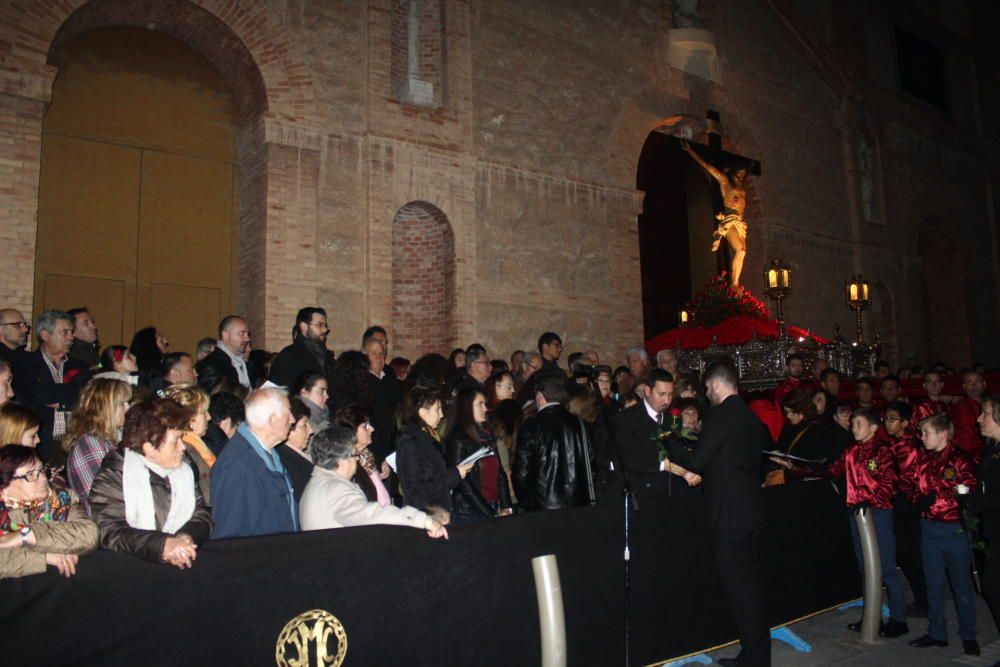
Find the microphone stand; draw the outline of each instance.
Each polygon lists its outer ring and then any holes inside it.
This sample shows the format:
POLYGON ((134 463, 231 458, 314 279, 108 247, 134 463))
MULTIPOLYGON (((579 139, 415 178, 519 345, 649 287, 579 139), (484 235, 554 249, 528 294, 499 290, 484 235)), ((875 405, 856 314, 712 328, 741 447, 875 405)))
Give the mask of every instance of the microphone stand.
POLYGON ((625 667, 630 667, 630 523, 630 505, 637 513, 640 509, 639 503, 632 487, 630 478, 622 459, 614 432, 613 424, 606 405, 600 400, 601 410, 608 424, 609 441, 611 445, 612 463, 618 466, 623 482, 623 488, 624 532, 623 536, 624 548, 623 556, 624 562, 624 590, 625 612, 624 617, 625 667))

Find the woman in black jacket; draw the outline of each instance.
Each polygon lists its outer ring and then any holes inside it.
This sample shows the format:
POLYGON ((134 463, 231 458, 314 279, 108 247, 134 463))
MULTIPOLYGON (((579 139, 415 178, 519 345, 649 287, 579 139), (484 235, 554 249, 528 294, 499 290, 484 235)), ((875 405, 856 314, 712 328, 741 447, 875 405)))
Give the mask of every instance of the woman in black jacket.
POLYGON ((406 423, 396 438, 397 468, 405 503, 426 512, 443 524, 450 523, 451 501, 451 492, 464 478, 472 466, 468 465, 447 468, 436 429, 443 417, 440 394, 437 389, 418 386, 411 389, 404 400, 404 418, 406 423))
POLYGON ((446 465, 455 466, 485 446, 493 453, 473 463, 470 472, 455 488, 452 495, 452 523, 472 523, 512 513, 508 478, 499 459, 493 436, 485 425, 487 414, 485 393, 470 386, 461 390, 456 397, 453 421, 450 433, 445 443, 446 465))

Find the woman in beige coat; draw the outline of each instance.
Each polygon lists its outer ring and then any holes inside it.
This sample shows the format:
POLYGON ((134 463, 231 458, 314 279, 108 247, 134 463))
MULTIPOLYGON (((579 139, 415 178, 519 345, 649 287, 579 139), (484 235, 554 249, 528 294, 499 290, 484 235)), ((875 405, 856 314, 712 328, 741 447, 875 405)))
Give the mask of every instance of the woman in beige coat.
POLYGON ((75 574, 79 556, 97 549, 99 535, 97 525, 89 519, 79 504, 76 494, 57 481, 50 483, 44 466, 34 448, 18 445, 0 446, 0 578, 44 573, 49 565, 54 567, 63 575, 68 577, 75 574))

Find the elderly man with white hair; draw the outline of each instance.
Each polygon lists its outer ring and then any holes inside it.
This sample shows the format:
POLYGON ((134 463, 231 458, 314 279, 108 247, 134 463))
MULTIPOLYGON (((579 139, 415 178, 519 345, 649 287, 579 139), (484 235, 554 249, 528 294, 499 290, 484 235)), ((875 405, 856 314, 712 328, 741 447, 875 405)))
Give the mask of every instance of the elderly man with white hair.
POLYGON ((246 402, 245 421, 222 451, 211 471, 211 493, 215 523, 212 539, 299 531, 298 510, 294 498, 291 480, 274 447, 287 439, 293 420, 287 396, 282 388, 261 388, 250 394, 246 402))

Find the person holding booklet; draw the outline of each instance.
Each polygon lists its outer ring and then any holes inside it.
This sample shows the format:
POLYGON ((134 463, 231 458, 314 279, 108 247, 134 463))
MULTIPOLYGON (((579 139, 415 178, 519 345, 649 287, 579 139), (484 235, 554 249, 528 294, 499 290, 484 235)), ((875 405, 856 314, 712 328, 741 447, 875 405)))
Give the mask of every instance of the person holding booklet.
POLYGON ((299 507, 302 529, 306 531, 369 525, 392 525, 407 526, 425 530, 430 538, 448 538, 447 530, 442 524, 424 512, 410 506, 398 508, 390 504, 384 505, 368 500, 358 485, 352 481, 359 467, 359 455, 357 429, 345 426, 333 426, 314 436, 311 446, 315 466, 310 480, 306 487, 299 507))
POLYGON ((448 468, 445 463, 437 428, 443 417, 440 394, 436 389, 416 385, 405 397, 403 407, 405 424, 396 438, 396 464, 405 503, 441 518, 441 523, 448 523, 452 506, 450 491, 458 486, 472 468, 472 464, 461 464, 448 468))
POLYGON ((491 453, 474 461, 469 472, 452 492, 452 523, 474 523, 513 513, 508 480, 498 457, 493 437, 486 425, 487 410, 485 392, 468 386, 458 392, 455 402, 455 412, 451 430, 445 442, 445 457, 447 466, 457 466, 485 447, 491 453))

